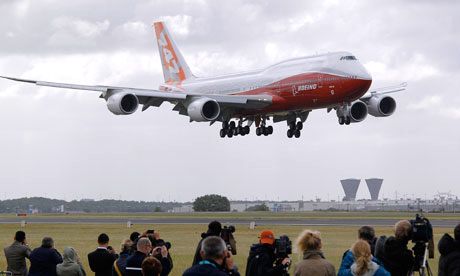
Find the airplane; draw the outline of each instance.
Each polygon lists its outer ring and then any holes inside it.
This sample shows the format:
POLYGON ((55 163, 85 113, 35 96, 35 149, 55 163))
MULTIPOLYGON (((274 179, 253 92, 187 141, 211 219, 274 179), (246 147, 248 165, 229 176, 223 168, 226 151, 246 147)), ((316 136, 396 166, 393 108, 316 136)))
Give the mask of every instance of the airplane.
POLYGON ((174 106, 173 110, 190 118, 190 122, 209 122, 211 126, 216 122, 221 122, 220 137, 244 136, 250 133, 250 127, 255 123, 257 136, 267 136, 273 134, 273 127, 266 122, 271 120, 275 123, 286 121, 288 126, 287 137, 299 138, 305 122, 310 112, 317 109, 335 110, 340 125, 362 122, 369 114, 376 117, 386 117, 392 115, 396 108, 396 100, 387 94, 405 90, 407 83, 369 91, 373 78, 354 55, 348 52, 337 52, 290 59, 275 64, 259 70, 214 77, 198 77, 193 74, 170 34, 164 22, 155 22, 153 26, 155 31, 165 82, 156 89, 149 89, 96 85, 83 85, 40 81, 8 77, 1 77, 10 80, 50 87, 94 91, 101 92, 100 97, 106 101, 109 111, 116 115, 129 115, 135 113, 141 104, 143 112, 150 107, 158 107, 164 102, 171 102, 174 106))

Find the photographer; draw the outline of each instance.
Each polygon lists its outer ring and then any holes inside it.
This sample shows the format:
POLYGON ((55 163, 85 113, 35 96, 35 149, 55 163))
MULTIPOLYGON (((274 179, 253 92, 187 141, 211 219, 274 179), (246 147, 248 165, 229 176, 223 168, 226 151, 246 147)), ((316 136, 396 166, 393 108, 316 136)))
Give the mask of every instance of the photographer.
POLYGON ((439 266, 438 275, 443 276, 460 275, 460 223, 454 228, 454 239, 447 233, 443 235, 438 244, 438 248, 441 255, 439 261, 439 266))
POLYGON ((27 243, 26 238, 25 232, 21 231, 17 231, 15 235, 13 244, 5 248, 4 251, 7 262, 7 270, 12 272, 15 275, 20 275, 24 276, 27 275, 27 267, 25 258, 29 258, 30 254, 31 254, 31 250, 27 243))
MULTIPOLYGON (((135 253, 127 259, 126 264, 126 276, 142 276, 142 263, 146 257, 150 255, 152 251, 152 245, 149 239, 145 237, 143 237, 138 240, 137 245, 137 249, 135 253)), ((167 257, 169 252, 165 246, 160 246, 162 247, 157 247, 153 249, 153 256, 159 256, 158 260, 160 261, 162 266, 162 270, 161 275, 164 276, 168 275, 170 273, 171 269, 170 263, 167 257)))
POLYGON ((316 231, 306 230, 301 233, 297 239, 297 245, 298 253, 303 255, 303 260, 296 264, 295 271, 295 276, 315 276, 319 275, 330 276, 335 276, 335 268, 330 262, 326 260, 321 250, 322 248, 322 243, 321 239, 320 232, 316 231))
POLYGON ((291 261, 287 255, 280 259, 276 257, 275 250, 275 240, 274 233, 270 230, 265 230, 260 233, 259 244, 256 244, 251 247, 247 263, 246 272, 245 276, 266 276, 285 275, 291 261))
POLYGON ((235 267, 233 259, 231 253, 227 249, 226 245, 223 239, 219 237, 213 236, 205 238, 202 242, 200 253, 203 260, 197 264, 186 270, 183 274, 183 276, 222 276, 233 275, 238 276, 240 275, 235 267))
POLYGON ((56 265, 62 263, 63 261, 61 254, 54 248, 54 240, 50 237, 44 237, 42 241, 41 247, 36 248, 31 252, 30 256, 30 260, 31 264, 28 276, 39 276, 43 275, 52 276, 56 276, 56 265))
POLYGON ((200 252, 201 252, 202 242, 205 238, 212 236, 216 236, 220 237, 222 229, 222 226, 220 222, 216 221, 213 221, 208 224, 208 229, 206 233, 202 233, 201 235, 201 239, 198 244, 195 253, 194 258, 192 264, 192 266, 198 264, 202 259, 200 252))
POLYGON ((166 261, 169 264, 164 265, 161 275, 168 275, 172 269, 173 267, 173 261, 169 251, 171 247, 171 243, 170 242, 166 242, 162 239, 160 238, 160 234, 158 231, 152 230, 147 230, 145 234, 149 239, 151 241, 152 247, 153 248, 157 248, 157 250, 154 249, 151 254, 151 255, 161 261, 163 265, 166 261), (163 260, 163 257, 160 248, 163 248, 164 246, 167 250, 167 254, 166 259, 163 260))
POLYGON ((408 249, 408 242, 410 241, 412 232, 412 227, 411 223, 407 220, 401 220, 395 224, 395 237, 390 237, 385 241, 382 262, 385 268, 389 271, 392 276, 405 276, 412 272, 414 264, 414 259, 413 252, 408 249))

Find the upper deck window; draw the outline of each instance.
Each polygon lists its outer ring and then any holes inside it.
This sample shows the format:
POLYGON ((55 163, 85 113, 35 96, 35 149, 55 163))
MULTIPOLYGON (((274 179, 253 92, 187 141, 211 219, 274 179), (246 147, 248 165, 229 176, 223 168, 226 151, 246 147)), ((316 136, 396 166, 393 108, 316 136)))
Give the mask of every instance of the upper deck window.
POLYGON ((355 56, 343 56, 339 59, 342 60, 357 60, 355 56))

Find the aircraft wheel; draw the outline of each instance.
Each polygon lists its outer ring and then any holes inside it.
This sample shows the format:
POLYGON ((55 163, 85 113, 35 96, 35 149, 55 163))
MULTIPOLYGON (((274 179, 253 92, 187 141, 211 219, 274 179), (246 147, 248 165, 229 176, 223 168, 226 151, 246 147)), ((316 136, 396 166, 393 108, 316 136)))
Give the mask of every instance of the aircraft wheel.
POLYGON ((245 126, 244 128, 244 132, 245 134, 249 134, 250 132, 250 127, 249 126, 245 126))
POLYGON ((300 129, 299 131, 297 128, 297 131, 296 129, 294 134, 295 138, 299 138, 301 135, 300 129))
POLYGON ((341 115, 338 119, 339 124, 342 125, 345 123, 345 118, 342 116, 341 115))
POLYGON ((346 117, 345 120, 345 124, 348 125, 352 122, 351 121, 350 117, 346 117))
POLYGON ((295 129, 296 125, 294 121, 292 121, 288 124, 289 128, 290 129, 295 129))
POLYGON ((303 123, 301 122, 297 122, 296 127, 296 129, 301 130, 303 129, 303 123))
POLYGON ((287 132, 287 136, 288 138, 292 138, 293 136, 293 131, 290 129, 288 129, 287 132))
POLYGON ((231 121, 229 124, 230 128, 232 128, 232 129, 236 127, 236 125, 235 121, 231 121))
POLYGON ((230 138, 234 137, 233 136, 233 131, 228 131, 227 136, 230 138))
POLYGON ((227 135, 225 134, 227 134, 225 129, 221 129, 220 132, 220 137, 223 138, 227 135))
POLYGON ((273 127, 272 126, 268 126, 267 129, 269 135, 273 134, 273 127))
POLYGON ((261 129, 259 126, 257 129, 256 127, 256 135, 259 136, 262 134, 261 129))

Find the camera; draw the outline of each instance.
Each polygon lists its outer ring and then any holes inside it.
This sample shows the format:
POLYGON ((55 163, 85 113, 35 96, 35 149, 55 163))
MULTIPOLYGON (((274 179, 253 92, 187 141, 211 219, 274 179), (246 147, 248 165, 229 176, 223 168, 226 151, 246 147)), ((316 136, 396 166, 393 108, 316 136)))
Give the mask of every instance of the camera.
POLYGON ((416 218, 410 221, 412 229, 410 238, 414 244, 414 247, 412 248, 414 255, 414 262, 413 271, 418 271, 420 275, 424 275, 425 269, 428 269, 428 275, 432 275, 431 270, 428 264, 427 258, 434 258, 434 250, 433 229, 431 224, 429 220, 422 215, 416 214, 416 218))
POLYGON ((411 235, 411 239, 413 243, 426 243, 433 239, 433 229, 431 224, 429 220, 422 215, 416 214, 416 218, 414 220, 410 220, 410 221, 412 228, 411 235))
POLYGON ((288 257, 288 255, 292 254, 292 242, 287 235, 283 235, 276 239, 275 240, 274 246, 275 248, 275 257, 279 259, 288 257))
POLYGON ((227 248, 232 254, 232 255, 236 255, 237 254, 236 245, 236 241, 234 238, 233 234, 236 230, 235 226, 231 225, 227 226, 224 226, 221 231, 221 238, 225 241, 227 248))
POLYGON ((167 242, 162 239, 155 239, 152 241, 152 245, 154 248, 157 247, 165 246, 168 250, 168 251, 170 250, 172 245, 171 244, 170 242, 167 242))

